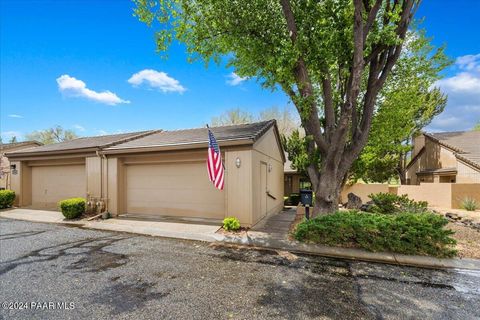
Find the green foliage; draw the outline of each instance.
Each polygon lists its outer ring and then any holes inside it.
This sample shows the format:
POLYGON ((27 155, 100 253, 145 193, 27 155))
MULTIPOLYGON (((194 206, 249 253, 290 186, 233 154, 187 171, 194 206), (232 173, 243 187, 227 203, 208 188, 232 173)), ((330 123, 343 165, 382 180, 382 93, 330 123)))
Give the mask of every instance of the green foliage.
POLYGON ((412 148, 411 143, 412 137, 418 135, 422 129, 431 122, 433 118, 443 111, 447 102, 447 98, 439 89, 434 87, 435 82, 441 78, 441 72, 452 63, 444 53, 444 47, 436 49, 431 45, 423 30, 411 31, 407 36, 406 49, 402 54, 381 92, 377 104, 377 110, 373 119, 369 140, 359 158, 354 164, 352 171, 353 180, 361 179, 367 182, 384 182, 403 174, 408 161, 406 155, 412 148))
POLYGON ((15 198, 15 192, 11 190, 0 190, 0 209, 8 208, 9 207, 13 206, 13 205, 15 198))
POLYGON ((479 205, 476 200, 472 198, 467 197, 461 201, 461 208, 462 208, 468 211, 474 211, 478 209, 479 207, 479 205))
POLYGON ((372 199, 373 205, 369 211, 371 212, 383 214, 397 214, 402 212, 419 213, 423 213, 428 212, 428 202, 422 201, 417 202, 413 200, 409 199, 407 195, 403 195, 399 196, 395 194, 387 193, 378 193, 376 194, 371 194, 368 196, 372 199))
POLYGON ((30 133, 26 135, 26 139, 29 140, 41 142, 43 144, 51 144, 60 142, 67 141, 74 139, 78 137, 74 131, 66 129, 64 129, 60 126, 56 126, 56 127, 43 130, 39 131, 35 131, 30 133))
POLYGON ((223 228, 228 231, 235 231, 240 229, 240 221, 235 217, 228 217, 223 220, 223 228))
POLYGON ((457 242, 450 237, 454 232, 444 228, 447 224, 448 220, 438 215, 430 213, 419 214, 413 213, 401 213, 397 215, 388 215, 372 213, 363 213, 352 211, 344 211, 328 215, 322 215, 313 219, 303 221, 297 226, 294 236, 299 241, 325 244, 329 245, 352 246, 361 248, 371 251, 382 251, 418 255, 429 255, 439 257, 453 257, 456 253, 454 246, 457 242))
POLYGON ((478 131, 480 131, 480 121, 478 122, 477 123, 473 128, 473 130, 478 131))
POLYGON ((59 202, 59 206, 62 212, 66 219, 73 219, 77 218, 83 214, 85 213, 86 204, 86 200, 83 198, 69 198, 71 199, 66 199, 59 202))

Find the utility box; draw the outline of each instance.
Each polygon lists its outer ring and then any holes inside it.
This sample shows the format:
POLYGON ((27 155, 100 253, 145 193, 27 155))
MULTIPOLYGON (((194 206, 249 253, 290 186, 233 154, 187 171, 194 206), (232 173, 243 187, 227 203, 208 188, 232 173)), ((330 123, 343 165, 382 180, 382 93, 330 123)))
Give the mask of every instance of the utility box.
POLYGON ((312 190, 302 189, 300 191, 300 202, 305 206, 312 206, 313 204, 313 192, 312 190))

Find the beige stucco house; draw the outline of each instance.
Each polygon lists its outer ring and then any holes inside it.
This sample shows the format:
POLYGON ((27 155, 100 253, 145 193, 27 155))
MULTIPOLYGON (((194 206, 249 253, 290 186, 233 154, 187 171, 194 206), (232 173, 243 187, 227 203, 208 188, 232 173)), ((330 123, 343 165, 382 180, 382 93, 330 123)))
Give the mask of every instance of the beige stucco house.
POLYGON ((407 184, 416 185, 423 183, 480 183, 480 131, 463 131, 459 132, 425 133, 415 138, 412 159, 407 167, 407 184))
POLYGON ((0 143, 0 189, 9 189, 11 186, 11 172, 10 163, 9 159, 5 155, 4 153, 17 151, 34 147, 42 145, 42 144, 36 141, 22 141, 24 142, 6 143, 0 143))
POLYGON ((251 226, 269 214, 281 211, 283 204, 283 171, 285 159, 276 123, 272 120, 258 123, 211 128, 221 148, 225 166, 225 187, 223 191, 216 190, 208 179, 205 161, 207 156, 208 137, 206 128, 169 131, 151 131, 83 138, 7 154, 11 161, 18 168, 18 174, 12 176, 12 188, 18 196, 17 205, 24 207, 55 209, 59 200, 72 197, 94 197, 104 201, 109 212, 114 216, 132 216, 148 218, 180 217, 184 219, 200 219, 218 221, 228 216, 237 216, 243 225, 251 226))

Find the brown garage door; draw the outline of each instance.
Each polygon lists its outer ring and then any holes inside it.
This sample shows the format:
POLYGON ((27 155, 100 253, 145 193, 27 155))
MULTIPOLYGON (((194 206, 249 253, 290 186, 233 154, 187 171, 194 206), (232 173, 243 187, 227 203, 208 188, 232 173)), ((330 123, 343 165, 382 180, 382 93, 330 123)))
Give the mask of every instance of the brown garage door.
POLYGON ((86 180, 85 165, 62 165, 60 166, 46 166, 32 167, 32 206, 35 208, 56 209, 58 201, 68 198, 77 197, 86 197, 86 180))
POLYGON ((215 189, 208 179, 205 162, 191 162, 187 163, 174 163, 131 165, 126 165, 126 194, 127 214, 143 214, 165 216, 200 217, 204 218, 223 219, 225 210, 224 192, 215 189))

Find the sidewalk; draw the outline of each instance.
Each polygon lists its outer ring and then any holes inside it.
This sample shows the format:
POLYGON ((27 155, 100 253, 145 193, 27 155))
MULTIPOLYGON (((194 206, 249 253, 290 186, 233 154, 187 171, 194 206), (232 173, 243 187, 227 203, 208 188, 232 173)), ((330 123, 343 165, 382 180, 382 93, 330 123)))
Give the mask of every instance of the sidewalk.
POLYGON ((85 228, 110 231, 126 232, 154 236, 212 242, 223 244, 240 245, 307 254, 317 255, 335 258, 411 266, 429 268, 451 268, 475 270, 480 270, 480 260, 474 259, 441 259, 423 256, 410 256, 391 253, 371 252, 359 249, 354 249, 307 244, 288 240, 288 229, 295 216, 295 209, 287 210, 269 218, 262 224, 245 233, 234 234, 236 233, 226 234, 218 233, 219 227, 209 225, 166 222, 140 221, 115 219, 88 221, 83 220, 75 221, 66 221, 61 212, 24 209, 11 209, 0 212, 0 217, 37 222, 52 223, 74 225, 85 228))

